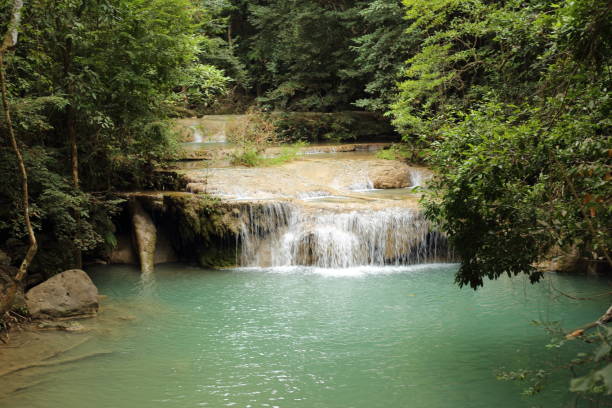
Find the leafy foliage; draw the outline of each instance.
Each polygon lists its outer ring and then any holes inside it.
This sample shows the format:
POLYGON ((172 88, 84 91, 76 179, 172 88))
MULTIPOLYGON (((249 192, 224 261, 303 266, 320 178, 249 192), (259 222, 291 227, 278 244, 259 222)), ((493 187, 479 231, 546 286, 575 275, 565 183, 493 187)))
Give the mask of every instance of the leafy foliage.
POLYGON ((590 401, 597 406, 597 402, 605 401, 606 396, 612 394, 612 329, 604 326, 598 326, 594 331, 580 336, 579 340, 567 335, 557 322, 553 323, 546 323, 534 320, 533 325, 544 327, 552 336, 552 341, 545 347, 553 351, 562 351, 567 343, 579 341, 592 349, 591 353, 581 351, 571 360, 561 365, 557 363, 547 369, 521 369, 510 371, 500 371, 497 376, 499 380, 521 382, 527 384, 522 394, 530 396, 535 395, 545 390, 547 383, 552 375, 556 372, 571 370, 573 377, 570 383, 570 391, 576 393, 585 399, 590 401))
POLYGON ((226 95, 228 85, 231 79, 224 75, 223 71, 211 65, 195 64, 184 71, 184 78, 181 82, 182 93, 175 95, 177 103, 183 102, 186 107, 195 110, 202 111, 216 103, 219 97, 226 95))
MULTIPOLYGON (((14 120, 25 154, 32 185, 31 197, 35 226, 43 241, 35 269, 44 269, 47 274, 70 266, 72 262, 69 248, 77 248, 84 251, 99 250, 114 243, 112 216, 119 202, 103 193, 151 185, 153 169, 172 156, 177 144, 167 117, 173 113, 174 106, 182 97, 176 92, 185 90, 189 104, 210 104, 212 99, 224 92, 228 80, 219 69, 199 63, 202 47, 207 38, 202 35, 202 26, 208 19, 204 13, 197 13, 191 0, 93 0, 36 0, 27 3, 23 14, 19 45, 7 59, 7 69, 14 120), (80 189, 69 182, 71 129, 76 135, 80 180, 80 189)), ((21 188, 12 182, 16 179, 14 164, 3 145, 0 151, 3 165, 2 175, 11 178, 0 190, 3 213, 0 217, 0 241, 14 252, 21 251, 23 232, 17 198, 21 188)), ((4 1, 0 8, 6 17, 8 10, 4 1)))
POLYGON ((362 35, 355 37, 351 49, 355 51, 357 55, 353 69, 358 72, 363 83, 364 89, 367 95, 355 101, 354 105, 367 110, 385 112, 389 107, 390 103, 394 100, 398 90, 396 86, 397 79, 403 67, 403 62, 408 59, 415 44, 415 38, 404 34, 409 25, 404 17, 405 11, 400 0, 375 0, 365 2, 358 12, 358 22, 365 28, 362 35))
POLYGON ((495 278, 504 273, 511 275, 527 273, 535 282, 541 275, 532 265, 554 248, 579 249, 582 255, 594 261, 603 261, 610 248, 610 240, 604 232, 610 229, 610 209, 605 198, 610 196, 609 167, 610 102, 608 92, 610 78, 603 73, 610 67, 603 60, 604 49, 591 49, 586 60, 576 35, 570 34, 580 18, 582 29, 588 29, 591 40, 603 46, 610 25, 602 24, 602 16, 610 13, 604 1, 568 2, 561 6, 540 1, 518 2, 449 1, 420 2, 406 0, 407 16, 413 21, 407 34, 423 37, 418 51, 408 62, 399 97, 393 108, 396 125, 403 129, 405 140, 417 139, 430 148, 430 162, 439 174, 432 186, 435 193, 426 201, 427 214, 448 233, 462 259, 457 281, 460 285, 481 286, 484 278, 495 278), (582 13, 587 4, 592 13, 589 18, 582 13), (600 28, 599 34, 590 30, 595 27, 600 28))
POLYGON ((353 78, 353 61, 356 55, 349 47, 354 31, 359 30, 355 16, 354 1, 336 0, 325 2, 310 0, 298 2, 290 0, 275 0, 268 2, 249 2, 247 20, 254 29, 254 33, 249 37, 247 58, 252 69, 251 76, 259 88, 258 94, 260 102, 264 105, 287 110, 324 110, 336 109, 341 106, 348 107, 355 98, 355 92, 360 92, 359 84, 353 78))

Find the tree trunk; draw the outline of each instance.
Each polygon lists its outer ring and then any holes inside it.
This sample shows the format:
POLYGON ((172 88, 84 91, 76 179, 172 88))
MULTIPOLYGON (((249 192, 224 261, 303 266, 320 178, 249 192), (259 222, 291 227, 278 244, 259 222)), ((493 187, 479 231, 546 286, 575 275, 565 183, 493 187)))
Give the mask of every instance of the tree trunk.
MULTIPOLYGON (((76 193, 80 187, 78 160, 78 149, 76 119, 76 111, 74 107, 74 87, 70 77, 72 57, 72 38, 67 38, 65 42, 66 47, 64 57, 64 73, 65 77, 68 82, 67 91, 70 101, 66 111, 66 127, 71 154, 71 173, 72 183, 76 193)), ((75 209, 73 213, 76 226, 76 231, 74 237, 74 247, 73 252, 74 268, 78 269, 82 269, 82 253, 77 243, 80 233, 81 219, 79 210, 75 209)))
MULTIPOLYGON (((80 188, 78 164, 78 152, 77 135, 75 115, 74 109, 70 104, 67 109, 67 129, 71 151, 71 174, 73 186, 76 192, 80 188)), ((74 255, 74 267, 77 269, 82 269, 82 252, 75 242, 74 255)), ((75 241, 79 238, 81 221, 80 212, 77 208, 73 215, 75 220, 76 226, 75 241)))
POLYGON ((8 29, 0 49, 0 86, 2 98, 2 104, 4 112, 9 139, 17 159, 22 186, 22 198, 23 214, 29 241, 29 246, 25 256, 21 263, 12 285, 9 289, 4 299, 0 299, 0 319, 11 309, 19 284, 23 279, 27 273, 28 268, 37 252, 38 246, 30 218, 28 177, 24 161, 14 132, 8 100, 8 96, 4 71, 4 55, 7 50, 17 44, 18 29, 20 20, 20 14, 23 4, 23 0, 14 0, 11 18, 8 29))

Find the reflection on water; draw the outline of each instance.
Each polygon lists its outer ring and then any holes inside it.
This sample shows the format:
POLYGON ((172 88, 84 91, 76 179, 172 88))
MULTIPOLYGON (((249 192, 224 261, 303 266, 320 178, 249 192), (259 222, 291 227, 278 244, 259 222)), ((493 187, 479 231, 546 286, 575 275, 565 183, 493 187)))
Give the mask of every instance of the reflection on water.
MULTIPOLYGON (((565 377, 551 381, 545 393, 534 398, 520 396, 521 386, 495 380, 496 369, 539 368, 558 357, 558 350, 547 349, 548 338, 541 328, 530 325, 530 320, 559 320, 565 327, 577 327, 600 315, 607 306, 607 298, 585 303, 550 294, 547 282, 564 291, 585 297, 602 291, 607 283, 601 279, 547 275, 546 282, 533 286, 521 278, 489 282, 478 292, 453 286, 454 265, 432 264, 407 267, 360 267, 340 269, 294 267, 262 268, 211 271, 179 265, 159 266, 153 279, 143 283, 136 268, 112 266, 94 268, 91 273, 105 298, 99 319, 87 321, 94 330, 88 334, 40 333, 52 336, 88 336, 89 340, 70 351, 68 356, 79 356, 104 350, 111 353, 38 370, 23 370, 22 390, 5 391, 0 403, 3 408, 162 407, 318 407, 333 408, 358 407, 559 407, 570 400, 565 377)), ((564 359, 576 354, 578 343, 560 351, 564 359)), ((15 376, 1 378, 3 391, 16 383, 15 376)))

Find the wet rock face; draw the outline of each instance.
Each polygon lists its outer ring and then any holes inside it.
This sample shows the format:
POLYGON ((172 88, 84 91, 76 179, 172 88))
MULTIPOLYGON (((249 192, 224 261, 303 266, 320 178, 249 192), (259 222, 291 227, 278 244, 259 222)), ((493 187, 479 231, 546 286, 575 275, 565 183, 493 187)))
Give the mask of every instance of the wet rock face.
POLYGON ((66 271, 54 276, 48 280, 29 290, 26 294, 25 299, 27 307, 32 317, 37 318, 45 318, 72 317, 77 316, 90 315, 97 312, 98 308, 98 290, 89 277, 84 271, 76 269, 66 271))
POLYGON ((178 257, 172 246, 171 242, 168 236, 164 233, 158 230, 158 234, 157 239, 154 257, 154 263, 157 264, 169 263, 178 261, 178 257))
POLYGON ((110 255, 110 263, 115 264, 127 264, 134 265, 138 263, 137 255, 133 248, 131 236, 128 234, 117 235, 117 245, 113 250, 110 255))

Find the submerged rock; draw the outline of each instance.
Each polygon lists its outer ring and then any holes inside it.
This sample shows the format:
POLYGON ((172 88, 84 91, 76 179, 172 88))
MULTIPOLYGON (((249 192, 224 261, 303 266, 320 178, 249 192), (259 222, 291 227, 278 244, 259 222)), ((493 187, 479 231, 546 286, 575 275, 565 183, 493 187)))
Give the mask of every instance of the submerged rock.
POLYGON ((54 330, 72 332, 85 332, 90 330, 79 323, 74 321, 50 321, 44 320, 39 322, 36 326, 37 330, 54 330))
POLYGON ((89 277, 83 270, 73 269, 61 273, 38 285, 28 291, 25 296, 25 301, 31 316, 35 318, 62 317, 72 317, 77 316, 90 315, 97 312, 98 308, 98 290, 89 277))

